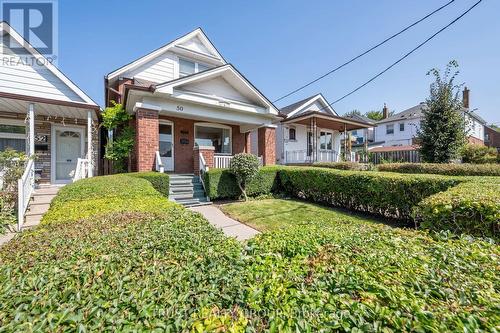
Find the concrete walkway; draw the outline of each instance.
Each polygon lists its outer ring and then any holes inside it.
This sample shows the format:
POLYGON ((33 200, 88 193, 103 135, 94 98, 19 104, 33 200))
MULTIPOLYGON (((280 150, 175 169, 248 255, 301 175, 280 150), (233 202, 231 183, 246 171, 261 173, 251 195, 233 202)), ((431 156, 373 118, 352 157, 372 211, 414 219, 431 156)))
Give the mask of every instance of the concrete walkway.
POLYGON ((207 206, 201 206, 189 208, 191 210, 202 214, 211 224, 220 229, 229 237, 234 237, 241 241, 247 240, 255 236, 260 233, 260 232, 227 216, 217 207, 213 205, 207 206))
MULTIPOLYGON (((40 223, 42 217, 49 208, 52 200, 56 195, 62 185, 42 185, 33 192, 33 196, 27 210, 25 217, 25 221, 22 228, 22 231, 32 228, 40 223)), ((18 232, 16 231, 17 225, 12 225, 6 233, 0 236, 0 246, 1 246, 11 240, 18 232)))

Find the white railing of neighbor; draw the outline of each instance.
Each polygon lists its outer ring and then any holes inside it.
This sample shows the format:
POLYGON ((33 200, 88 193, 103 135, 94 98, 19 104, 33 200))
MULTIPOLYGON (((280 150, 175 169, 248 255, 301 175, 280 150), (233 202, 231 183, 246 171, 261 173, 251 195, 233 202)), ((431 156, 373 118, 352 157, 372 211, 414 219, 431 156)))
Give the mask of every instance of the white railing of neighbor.
POLYGON ((263 165, 263 156, 258 156, 259 162, 259 166, 262 167, 263 165))
MULTIPOLYGON (((200 152, 199 157, 199 173, 200 181, 204 190, 205 193, 207 193, 206 188, 204 182, 204 174, 209 171, 209 168, 202 154, 200 152)), ((207 201, 211 200, 210 199, 207 195, 207 201)))
POLYGON ((221 155, 215 155, 214 158, 214 167, 217 168, 229 168, 233 156, 221 155))
POLYGON ((18 181, 18 231, 21 231, 24 223, 24 216, 27 209, 33 192, 35 187, 35 164, 33 159, 30 159, 27 164, 24 172, 22 176, 18 181))
POLYGON ((326 151, 319 151, 317 155, 317 162, 337 162, 337 160, 338 156, 336 151, 330 151, 324 150, 326 151))
POLYGON ((89 170, 90 164, 88 159, 84 159, 78 158, 75 173, 73 178, 73 182, 77 181, 81 179, 88 178, 89 176, 89 170))
POLYGON ((155 157, 156 171, 162 173, 164 173, 165 172, 165 168, 163 163, 161 159, 161 157, 159 151, 156 151, 155 157))
POLYGON ((304 164, 316 162, 338 162, 338 152, 331 150, 321 150, 316 153, 316 156, 313 156, 309 151, 309 155, 307 150, 295 150, 291 151, 285 151, 285 164, 299 164, 304 163, 304 164))

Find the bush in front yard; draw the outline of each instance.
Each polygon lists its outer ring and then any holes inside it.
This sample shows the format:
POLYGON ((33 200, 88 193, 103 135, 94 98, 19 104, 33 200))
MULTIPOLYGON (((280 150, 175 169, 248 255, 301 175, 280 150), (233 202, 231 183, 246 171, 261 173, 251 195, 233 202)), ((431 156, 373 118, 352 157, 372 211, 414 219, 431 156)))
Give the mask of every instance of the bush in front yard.
POLYGON ((346 171, 310 167, 306 168, 287 168, 280 171, 281 184, 287 193, 316 202, 328 204, 349 209, 402 219, 410 221, 413 207, 423 199, 431 195, 445 190, 461 182, 458 178, 430 175, 400 175, 392 173, 346 171))
MULTIPOLYGON (((235 176, 227 169, 210 169, 204 178, 207 194, 212 200, 223 199, 236 199, 240 197, 241 192, 236 182, 235 176)), ((255 178, 247 185, 247 196, 254 196, 273 193, 279 190, 279 181, 278 172, 285 167, 275 166, 260 167, 255 178)))
POLYGON ((242 153, 236 155, 232 158, 229 170, 234 176, 237 184, 241 191, 244 197, 245 201, 248 199, 246 189, 248 184, 257 176, 259 168, 259 159, 253 154, 242 153))
POLYGON ((473 144, 468 144, 462 148, 461 154, 462 160, 465 163, 483 164, 486 163, 500 163, 500 155, 495 147, 488 147, 483 145, 473 144))
POLYGON ((373 169, 373 165, 371 164, 364 163, 348 162, 317 162, 312 165, 315 167, 329 168, 333 169, 346 170, 365 171, 368 171, 373 169))
POLYGON ((153 187, 155 189, 166 197, 170 196, 169 195, 169 178, 168 174, 156 172, 141 172, 137 173, 131 173, 127 174, 128 176, 135 177, 147 180, 153 187))
POLYGON ((156 190, 153 186, 153 182, 161 189, 165 190, 165 187, 160 185, 169 180, 167 175, 152 176, 148 173, 122 174, 84 179, 68 185, 62 188, 56 197, 52 202, 49 211, 42 217, 42 223, 49 223, 69 221, 73 221, 99 214, 115 212, 160 212, 170 207, 173 203, 166 200, 165 195, 156 190), (148 179, 142 179, 143 176, 148 179))
POLYGON ((426 229, 438 231, 443 230, 449 230, 455 233, 465 233, 471 235, 483 237, 488 237, 500 240, 500 177, 486 177, 480 180, 476 180, 465 182, 444 192, 438 193, 424 199, 415 209, 415 218, 421 223, 421 227, 426 229))
POLYGON ((389 163, 387 164, 382 164, 377 166, 377 170, 384 172, 411 173, 409 174, 437 174, 453 176, 500 176, 500 164, 449 164, 427 163, 389 163))

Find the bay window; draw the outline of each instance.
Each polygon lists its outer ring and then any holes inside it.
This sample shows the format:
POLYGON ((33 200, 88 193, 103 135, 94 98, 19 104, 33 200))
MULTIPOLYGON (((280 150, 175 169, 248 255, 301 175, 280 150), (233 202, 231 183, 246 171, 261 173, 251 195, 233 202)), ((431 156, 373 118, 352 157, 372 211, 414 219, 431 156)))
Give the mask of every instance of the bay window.
POLYGON ((215 147, 215 154, 226 154, 230 155, 232 151, 231 128, 227 126, 215 124, 208 124, 204 123, 202 124, 195 124, 195 145, 205 147, 215 147))

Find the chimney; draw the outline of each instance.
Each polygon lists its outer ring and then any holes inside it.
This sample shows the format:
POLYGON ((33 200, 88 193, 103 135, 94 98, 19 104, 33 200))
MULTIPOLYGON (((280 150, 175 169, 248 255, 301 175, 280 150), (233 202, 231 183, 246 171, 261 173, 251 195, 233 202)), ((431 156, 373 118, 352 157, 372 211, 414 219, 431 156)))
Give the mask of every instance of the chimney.
POLYGON ((384 103, 383 111, 383 115, 382 119, 384 119, 388 118, 389 111, 386 105, 386 103, 384 103))
POLYGON ((470 105, 469 104, 469 94, 470 90, 466 87, 464 87, 463 94, 463 107, 467 109, 469 109, 470 105))

